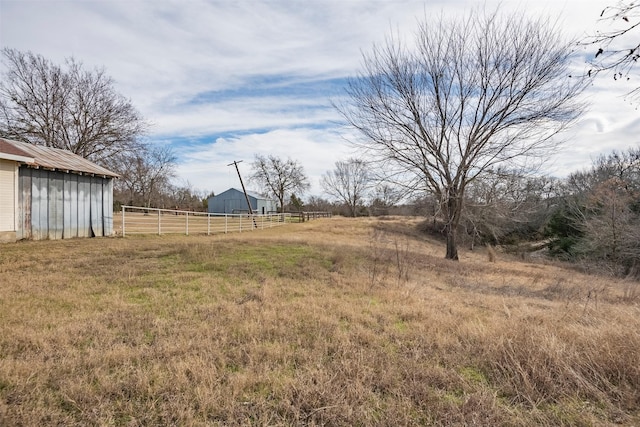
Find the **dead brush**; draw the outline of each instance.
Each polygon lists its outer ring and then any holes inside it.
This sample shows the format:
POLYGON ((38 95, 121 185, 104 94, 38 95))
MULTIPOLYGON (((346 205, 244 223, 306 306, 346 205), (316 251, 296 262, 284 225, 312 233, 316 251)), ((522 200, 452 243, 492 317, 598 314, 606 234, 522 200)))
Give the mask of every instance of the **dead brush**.
POLYGON ((368 268, 369 290, 384 282, 389 271, 388 258, 388 248, 389 242, 386 238, 385 233, 375 228, 370 234, 369 239, 369 249, 368 268))
POLYGON ((496 262, 496 260, 497 254, 495 249, 491 244, 487 244, 486 246, 487 254, 487 258, 488 262, 492 263, 496 262))
POLYGON ((397 276, 398 284, 405 283, 410 280, 410 274, 413 269, 415 263, 415 259, 412 252, 408 238, 406 236, 402 239, 396 237, 393 241, 395 253, 397 276))
POLYGON ((410 278, 410 273, 415 264, 415 260, 410 246, 409 239, 405 236, 401 237, 395 236, 391 237, 385 232, 376 227, 371 233, 369 239, 369 264, 368 268, 369 284, 370 289, 385 282, 388 276, 395 270, 395 277, 398 285, 408 282, 410 278))
POLYGON ((631 303, 632 304, 640 302, 640 281, 635 278, 626 278, 623 282, 622 288, 623 292, 622 300, 627 303, 631 303))

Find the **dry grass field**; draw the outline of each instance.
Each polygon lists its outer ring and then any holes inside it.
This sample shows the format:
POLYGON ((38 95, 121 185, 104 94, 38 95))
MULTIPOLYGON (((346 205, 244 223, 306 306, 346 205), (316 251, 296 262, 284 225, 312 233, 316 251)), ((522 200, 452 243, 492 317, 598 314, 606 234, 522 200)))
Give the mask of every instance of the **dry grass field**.
POLYGON ((22 242, 0 246, 0 425, 130 426, 175 425, 201 426, 298 425, 361 426, 447 425, 570 426, 640 425, 640 285, 636 282, 584 275, 564 265, 516 260, 498 252, 496 262, 488 262, 484 250, 462 251, 460 263, 443 260, 444 247, 416 231, 419 219, 395 218, 385 220, 332 218, 249 233, 206 236, 142 236, 62 241, 22 242))

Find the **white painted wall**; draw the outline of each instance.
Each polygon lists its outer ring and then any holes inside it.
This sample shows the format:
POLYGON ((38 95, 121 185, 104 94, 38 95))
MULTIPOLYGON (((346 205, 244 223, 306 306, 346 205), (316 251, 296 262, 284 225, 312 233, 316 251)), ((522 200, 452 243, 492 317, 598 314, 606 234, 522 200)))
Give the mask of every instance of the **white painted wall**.
POLYGON ((0 232, 7 231, 16 231, 16 211, 18 192, 18 164, 12 161, 0 159, 0 232))

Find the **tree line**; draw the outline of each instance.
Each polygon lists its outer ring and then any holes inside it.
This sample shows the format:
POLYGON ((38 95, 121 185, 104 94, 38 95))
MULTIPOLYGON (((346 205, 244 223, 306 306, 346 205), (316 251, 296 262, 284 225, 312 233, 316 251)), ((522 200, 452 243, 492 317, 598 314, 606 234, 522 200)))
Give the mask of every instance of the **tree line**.
MULTIPOLYGON (((523 174, 518 171, 501 168, 492 169, 469 185, 466 191, 457 231, 460 242, 470 250, 479 245, 500 245, 509 251, 525 254, 539 251, 556 258, 580 263, 589 268, 609 271, 618 275, 640 277, 640 145, 623 151, 612 151, 599 157, 586 169, 574 172, 563 178, 541 175, 523 174)), ((335 169, 326 173, 322 182, 328 193, 335 196, 327 200, 319 197, 309 197, 306 207, 312 210, 324 210, 347 216, 414 215, 425 217, 422 230, 436 236, 446 237, 446 219, 438 199, 434 194, 425 192, 406 199, 404 189, 376 181, 373 175, 361 173, 369 170, 367 164, 359 160, 351 159, 336 163, 335 169)))

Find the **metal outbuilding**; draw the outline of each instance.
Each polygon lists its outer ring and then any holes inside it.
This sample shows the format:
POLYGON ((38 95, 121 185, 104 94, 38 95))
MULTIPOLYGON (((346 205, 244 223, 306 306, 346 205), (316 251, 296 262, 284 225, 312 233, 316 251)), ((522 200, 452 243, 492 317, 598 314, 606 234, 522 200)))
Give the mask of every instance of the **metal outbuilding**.
POLYGON ((36 145, 0 138, 0 240, 9 241, 23 239, 61 239, 80 237, 108 236, 113 233, 113 179, 118 175, 98 165, 69 151, 36 145))
MULTIPOLYGON (((208 213, 215 213, 232 214, 239 213, 244 213, 249 211, 246 199, 243 192, 234 188, 231 188, 223 192, 208 199, 208 213)), ((278 205, 276 201, 254 193, 246 192, 253 212, 257 214, 267 214, 277 212, 278 205)))

